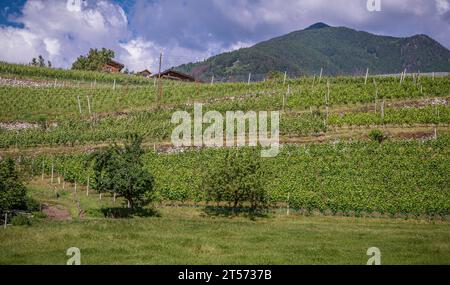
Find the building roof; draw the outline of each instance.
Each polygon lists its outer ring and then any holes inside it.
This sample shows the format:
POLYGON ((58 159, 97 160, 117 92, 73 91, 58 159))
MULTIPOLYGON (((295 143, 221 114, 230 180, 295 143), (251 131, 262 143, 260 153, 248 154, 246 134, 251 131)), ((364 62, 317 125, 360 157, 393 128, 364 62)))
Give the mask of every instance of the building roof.
POLYGON ((140 75, 146 74, 151 75, 152 74, 149 70, 145 69, 145 70, 138 72, 136 73, 140 75))
POLYGON ((117 68, 119 69, 119 70, 124 68, 125 66, 125 65, 116 61, 112 60, 111 60, 106 64, 117 68))
POLYGON ((152 75, 155 77, 161 77, 169 79, 179 80, 196 81, 196 79, 192 76, 178 71, 169 69, 159 74, 152 75))

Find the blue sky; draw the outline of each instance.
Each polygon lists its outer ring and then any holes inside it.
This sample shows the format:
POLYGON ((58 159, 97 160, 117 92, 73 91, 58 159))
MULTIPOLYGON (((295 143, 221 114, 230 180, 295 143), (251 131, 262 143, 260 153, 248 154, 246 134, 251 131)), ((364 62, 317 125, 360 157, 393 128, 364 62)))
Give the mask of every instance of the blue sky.
POLYGON ((382 11, 372 12, 367 9, 367 0, 168 0, 26 0, 12 1, 0 0, 0 60, 12 62, 26 63, 39 54, 52 61, 54 66, 68 68, 79 54, 84 54, 92 47, 105 47, 113 49, 116 53, 116 58, 124 63, 131 70, 141 70, 145 68, 155 72, 160 51, 164 53, 163 68, 188 62, 201 60, 215 54, 253 45, 258 42, 304 28, 316 22, 322 21, 334 26, 343 26, 378 34, 407 37, 416 34, 426 34, 437 40, 446 47, 450 48, 450 0, 380 0, 382 11))

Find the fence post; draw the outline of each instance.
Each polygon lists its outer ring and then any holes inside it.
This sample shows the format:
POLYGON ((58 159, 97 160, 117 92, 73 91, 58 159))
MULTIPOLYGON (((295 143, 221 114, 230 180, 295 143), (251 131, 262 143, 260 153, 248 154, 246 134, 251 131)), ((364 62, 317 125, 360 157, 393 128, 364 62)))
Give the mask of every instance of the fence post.
POLYGON ((82 112, 80 100, 79 95, 77 95, 77 100, 80 114, 82 114, 82 112))
POLYGON ((86 196, 89 196, 89 186, 90 178, 88 175, 87 181, 86 192, 86 196))
POLYGON ((66 172, 64 167, 63 172, 63 191, 65 188, 65 174, 66 172))
POLYGON ((212 75, 211 81, 211 85, 215 84, 214 83, 214 75, 212 75))
POLYGON ((365 82, 365 86, 367 83, 367 81, 369 72, 369 68, 368 67, 366 71, 365 82))
POLYGON ((284 75, 283 85, 285 85, 287 77, 287 70, 286 72, 285 70, 284 75))
POLYGON ((114 91, 116 88, 116 79, 114 79, 113 88, 114 91))
POLYGON ((88 109, 89 115, 91 115, 91 110, 90 99, 88 95, 85 96, 87 97, 88 109))
POLYGON ((323 68, 321 68, 320 73, 319 80, 319 84, 321 81, 323 72, 323 68))
POLYGON ((44 180, 44 169, 45 165, 44 164, 44 159, 42 162, 42 180, 44 180))
POLYGON ((330 95, 330 84, 328 79, 327 82, 327 98, 326 103, 328 107, 330 95))
POLYGON ((287 198, 287 215, 291 214, 290 213, 290 193, 288 193, 287 198))
POLYGON ((51 174, 51 184, 53 184, 54 178, 54 165, 52 161, 51 174))
POLYGON ((249 73, 248 80, 248 84, 250 84, 251 78, 251 73, 249 73))
POLYGON ((5 217, 4 226, 5 230, 7 226, 7 222, 8 214, 9 213, 5 212, 5 217))

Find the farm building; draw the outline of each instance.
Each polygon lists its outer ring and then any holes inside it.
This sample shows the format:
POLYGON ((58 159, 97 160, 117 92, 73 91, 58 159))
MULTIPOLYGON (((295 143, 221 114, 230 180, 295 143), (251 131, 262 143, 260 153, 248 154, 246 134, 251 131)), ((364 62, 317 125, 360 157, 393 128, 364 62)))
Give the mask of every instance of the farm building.
POLYGON ((145 77, 149 78, 147 77, 151 77, 152 73, 148 70, 146 69, 140 72, 136 73, 136 75, 145 77))
POLYGON ((124 65, 120 63, 113 60, 112 60, 106 64, 103 65, 102 69, 104 72, 119 73, 124 67, 124 65))
POLYGON ((163 72, 162 73, 153 75, 154 77, 158 77, 161 76, 161 78, 173 80, 187 81, 194 82, 197 80, 195 78, 189 75, 178 71, 172 70, 167 70, 163 72))

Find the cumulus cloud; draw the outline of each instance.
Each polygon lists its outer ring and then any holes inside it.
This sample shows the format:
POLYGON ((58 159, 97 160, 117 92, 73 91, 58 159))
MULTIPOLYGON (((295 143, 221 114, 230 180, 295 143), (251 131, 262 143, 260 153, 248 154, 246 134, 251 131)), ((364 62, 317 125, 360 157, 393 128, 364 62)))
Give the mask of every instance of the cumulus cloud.
POLYGON ((88 51, 92 47, 99 47, 117 48, 120 41, 127 40, 131 35, 128 29, 128 22, 124 11, 120 6, 106 1, 94 1, 70 0, 66 2, 55 0, 35 0, 26 2, 22 10, 21 15, 14 20, 24 26, 20 28, 10 27, 0 27, 0 49, 7 51, 1 53, 0 58, 4 60, 25 63, 40 54, 52 61, 55 66, 68 67, 77 56, 88 51))
MULTIPOLYGON (((367 0, 226 0, 156 0, 152 1, 138 0, 126 1, 127 14, 124 10, 124 0, 28 0, 13 20, 17 25, 0 27, 0 60, 26 63, 40 54, 49 59, 58 67, 69 67, 78 55, 87 53, 90 48, 110 48, 116 51, 116 58, 126 64, 129 69, 137 71, 146 68, 155 73, 158 65, 159 53, 163 52, 163 69, 188 62, 201 60, 218 53, 250 46, 258 42, 293 31, 302 29, 316 22, 322 21, 334 26, 345 26, 374 33, 395 36, 409 36, 422 33, 430 35, 445 46, 450 48, 450 7, 449 0, 381 0, 382 12, 371 12, 367 10, 367 0)), ((6 18, 7 8, 1 16, 6 18)))
POLYGON ((416 34, 425 33, 435 38, 446 46, 450 48, 450 26, 445 17, 449 4, 449 0, 381 0, 382 12, 368 12, 366 0, 285 0, 281 1, 273 0, 197 0, 181 1, 177 0, 151 1, 137 0, 130 18, 130 24, 141 36, 155 39, 163 44, 176 40, 185 46, 200 50, 208 49, 207 43, 213 42, 224 49, 238 42, 245 42, 254 43, 297 30, 302 29, 316 22, 322 21, 334 26, 344 26, 381 34, 397 36, 411 36, 416 34))

